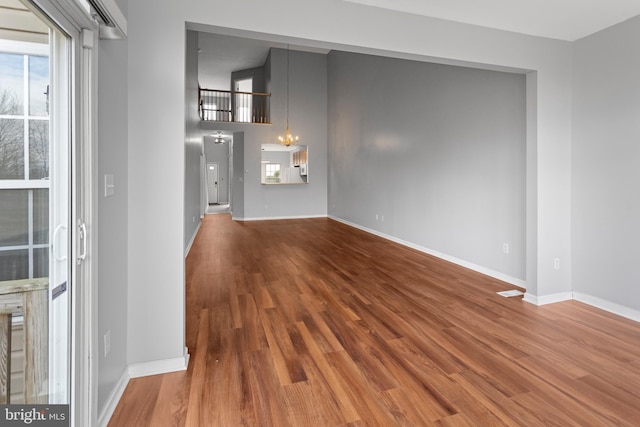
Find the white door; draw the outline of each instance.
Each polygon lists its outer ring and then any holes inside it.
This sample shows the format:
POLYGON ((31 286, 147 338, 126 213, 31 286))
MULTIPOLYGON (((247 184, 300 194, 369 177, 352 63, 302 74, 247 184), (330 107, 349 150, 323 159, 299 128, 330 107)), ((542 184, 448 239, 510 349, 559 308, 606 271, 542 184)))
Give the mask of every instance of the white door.
POLYGON ((247 78, 249 79, 236 80, 235 85, 235 91, 238 92, 235 97, 235 104, 236 108, 235 117, 235 121, 240 122, 252 122, 252 104, 253 98, 251 94, 253 90, 252 78, 247 78))
POLYGON ((207 163, 207 177, 208 199, 208 204, 217 204, 219 200, 218 194, 218 190, 219 168, 218 163, 207 163))

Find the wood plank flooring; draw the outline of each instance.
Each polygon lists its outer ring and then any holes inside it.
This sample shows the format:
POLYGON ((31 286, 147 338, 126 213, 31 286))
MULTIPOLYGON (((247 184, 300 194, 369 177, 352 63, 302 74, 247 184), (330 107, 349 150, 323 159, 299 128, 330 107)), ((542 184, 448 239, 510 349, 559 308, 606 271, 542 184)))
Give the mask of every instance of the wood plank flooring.
POLYGON ((110 422, 110 427, 125 426, 507 426, 637 426, 640 422, 640 324, 573 301, 537 307, 516 298, 504 298, 494 293, 514 287, 327 219, 251 222, 232 222, 229 215, 207 215, 187 259, 187 343, 191 356, 188 371, 131 380, 110 422))

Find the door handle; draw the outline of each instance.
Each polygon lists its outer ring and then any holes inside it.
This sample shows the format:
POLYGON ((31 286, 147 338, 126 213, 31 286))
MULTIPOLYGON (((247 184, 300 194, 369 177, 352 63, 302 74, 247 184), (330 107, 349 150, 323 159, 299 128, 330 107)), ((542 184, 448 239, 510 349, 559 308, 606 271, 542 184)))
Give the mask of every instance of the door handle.
POLYGON ((56 228, 53 234, 52 240, 52 244, 53 254, 56 260, 60 262, 65 261, 67 258, 66 254, 63 254, 61 257, 58 253, 59 251, 57 243, 58 243, 57 239, 58 233, 62 230, 67 230, 67 226, 63 224, 59 224, 56 228))
POLYGON ((86 224, 80 220, 78 220, 78 224, 79 238, 82 242, 82 252, 78 255, 77 260, 78 266, 86 259, 87 253, 87 233, 86 224))

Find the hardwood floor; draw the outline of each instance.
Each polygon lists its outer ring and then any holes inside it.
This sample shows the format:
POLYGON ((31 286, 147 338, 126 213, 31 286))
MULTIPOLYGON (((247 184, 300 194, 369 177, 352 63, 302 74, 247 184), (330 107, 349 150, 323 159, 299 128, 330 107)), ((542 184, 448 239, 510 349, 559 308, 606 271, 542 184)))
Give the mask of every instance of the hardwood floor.
POLYGON ((131 380, 109 426, 434 426, 536 425, 587 426, 638 425, 640 418, 640 324, 573 301, 537 307, 516 298, 504 298, 495 294, 512 286, 327 219, 233 223, 228 215, 210 215, 205 218, 187 261, 187 344, 192 355, 188 371, 131 380))

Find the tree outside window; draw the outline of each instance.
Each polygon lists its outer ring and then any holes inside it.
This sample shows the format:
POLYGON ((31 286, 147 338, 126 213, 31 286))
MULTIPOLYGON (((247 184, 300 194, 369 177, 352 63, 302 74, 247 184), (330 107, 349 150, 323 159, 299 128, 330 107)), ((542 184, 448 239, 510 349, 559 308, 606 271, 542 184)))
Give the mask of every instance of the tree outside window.
POLYGON ((49 59, 45 56, 11 52, 0 52, 0 281, 23 279, 46 276, 48 271, 49 215, 49 59))

